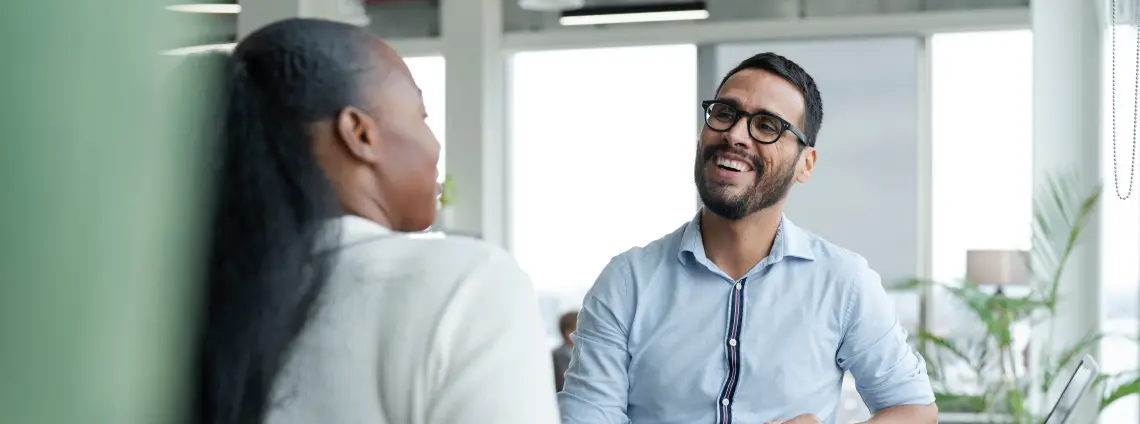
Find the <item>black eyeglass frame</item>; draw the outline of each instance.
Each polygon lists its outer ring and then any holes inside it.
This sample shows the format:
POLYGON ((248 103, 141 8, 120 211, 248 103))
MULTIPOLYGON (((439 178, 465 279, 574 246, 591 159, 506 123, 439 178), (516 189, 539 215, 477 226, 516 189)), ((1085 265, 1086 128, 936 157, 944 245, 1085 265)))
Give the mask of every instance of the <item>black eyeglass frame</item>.
POLYGON ((783 118, 774 114, 762 111, 755 113, 751 113, 739 110, 738 108, 728 102, 720 100, 706 100, 701 102, 701 106, 704 112, 705 116, 704 120, 705 124, 710 130, 723 133, 729 131, 743 117, 747 118, 747 126, 750 137, 755 141, 762 144, 772 144, 780 140, 784 132, 790 132, 798 138, 799 142, 807 146, 812 147, 803 132, 783 118), (752 121, 756 116, 761 116, 773 118, 780 122, 782 126, 776 138, 770 141, 762 141, 753 134, 753 128, 752 121), (719 104, 727 107, 735 112, 736 116, 732 124, 727 128, 722 130, 714 127, 708 122, 709 118, 709 108, 715 104, 719 104))

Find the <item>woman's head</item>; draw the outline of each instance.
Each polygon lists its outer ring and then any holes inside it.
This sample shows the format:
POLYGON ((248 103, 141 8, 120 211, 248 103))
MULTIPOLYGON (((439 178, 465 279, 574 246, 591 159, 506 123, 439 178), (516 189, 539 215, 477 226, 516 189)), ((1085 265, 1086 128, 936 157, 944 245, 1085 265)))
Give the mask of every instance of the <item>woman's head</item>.
MULTIPOLYGON (((199 58, 220 60, 214 68, 225 77, 216 168, 212 174, 214 180, 205 300, 199 330, 194 423, 229 424, 261 422, 271 403, 271 388, 292 344, 304 326, 325 283, 332 256, 316 252, 323 239, 337 236, 328 219, 347 213, 367 218, 396 230, 413 231, 426 229, 434 219, 439 145, 427 127, 420 95, 403 61, 383 43, 355 26, 319 20, 296 19, 277 22, 248 35, 229 57, 199 58)), ((201 62, 185 68, 200 69, 201 62)))
POLYGON ((328 21, 296 19, 275 23, 252 34, 235 49, 233 56, 235 71, 244 75, 272 107, 276 107, 300 124, 311 139, 307 150, 297 148, 295 155, 315 154, 347 213, 359 215, 397 230, 416 231, 426 229, 434 220, 437 193, 436 172, 440 147, 424 120, 426 116, 420 92, 403 60, 386 44, 357 27, 328 21))

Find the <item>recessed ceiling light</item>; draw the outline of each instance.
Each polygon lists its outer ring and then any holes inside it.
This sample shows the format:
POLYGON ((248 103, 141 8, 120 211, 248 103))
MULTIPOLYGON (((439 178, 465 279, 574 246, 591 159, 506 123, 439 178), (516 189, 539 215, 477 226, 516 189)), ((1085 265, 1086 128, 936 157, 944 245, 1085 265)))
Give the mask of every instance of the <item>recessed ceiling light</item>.
POLYGON ((171 11, 189 13, 218 14, 238 14, 241 10, 241 6, 238 4, 183 4, 181 5, 177 5, 167 6, 166 9, 171 11))

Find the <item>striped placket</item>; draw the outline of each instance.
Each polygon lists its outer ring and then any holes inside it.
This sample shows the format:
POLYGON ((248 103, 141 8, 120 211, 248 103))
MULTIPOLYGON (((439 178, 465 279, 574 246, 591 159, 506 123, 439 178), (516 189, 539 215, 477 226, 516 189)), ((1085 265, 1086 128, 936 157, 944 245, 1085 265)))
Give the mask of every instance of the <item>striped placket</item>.
POLYGON ((718 424, 728 424, 732 422, 732 407, 733 398, 738 382, 740 370, 739 359, 740 335, 743 322, 743 294, 746 278, 742 278, 734 284, 729 297, 728 304, 727 329, 725 350, 728 367, 728 374, 719 397, 718 414, 718 424))

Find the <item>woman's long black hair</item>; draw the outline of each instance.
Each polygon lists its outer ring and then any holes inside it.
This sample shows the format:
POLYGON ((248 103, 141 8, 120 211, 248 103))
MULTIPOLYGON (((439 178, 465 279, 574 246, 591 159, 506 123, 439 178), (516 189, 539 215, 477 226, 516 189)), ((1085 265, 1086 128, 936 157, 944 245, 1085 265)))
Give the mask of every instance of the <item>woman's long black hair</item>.
POLYGON ((249 35, 225 61, 221 132, 215 157, 206 275, 206 292, 198 329, 192 423, 217 424, 261 424, 273 402, 270 391, 295 339, 304 327, 325 284, 330 266, 328 255, 319 255, 314 251, 324 237, 337 237, 328 220, 340 214, 340 202, 313 152, 310 123, 334 117, 347 106, 361 106, 361 83, 363 75, 377 65, 369 35, 358 27, 322 20, 296 19, 274 23, 249 35))

